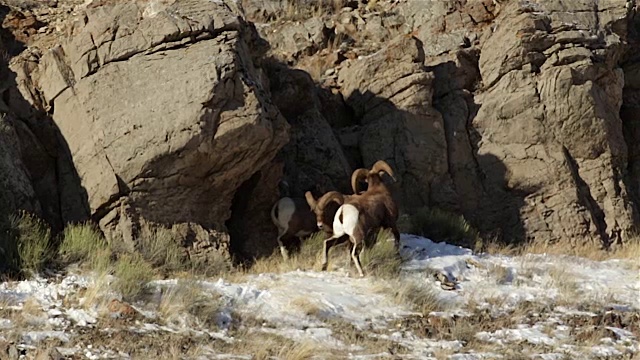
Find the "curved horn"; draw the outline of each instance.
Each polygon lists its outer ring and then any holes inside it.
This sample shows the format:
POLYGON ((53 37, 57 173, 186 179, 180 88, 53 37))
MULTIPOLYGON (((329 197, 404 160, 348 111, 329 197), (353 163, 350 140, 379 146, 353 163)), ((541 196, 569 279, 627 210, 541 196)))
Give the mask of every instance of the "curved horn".
POLYGON ((393 171, 391 168, 388 163, 383 160, 378 160, 372 167, 370 173, 376 173, 378 174, 383 171, 387 173, 394 181, 395 183, 396 179, 393 171))
POLYGON ((308 204, 312 210, 316 208, 317 204, 316 200, 315 199, 310 191, 306 191, 308 192, 305 192, 305 198, 308 204))
POLYGON ((358 168, 360 169, 355 170, 352 175, 351 180, 352 189, 354 194, 358 194, 359 193, 357 187, 358 183, 361 178, 366 178, 369 172, 368 170, 363 168, 358 168))
POLYGON ((319 209, 324 209, 324 208, 329 202, 334 201, 340 205, 344 204, 344 195, 336 191, 330 191, 322 196, 318 201, 317 205, 319 209))

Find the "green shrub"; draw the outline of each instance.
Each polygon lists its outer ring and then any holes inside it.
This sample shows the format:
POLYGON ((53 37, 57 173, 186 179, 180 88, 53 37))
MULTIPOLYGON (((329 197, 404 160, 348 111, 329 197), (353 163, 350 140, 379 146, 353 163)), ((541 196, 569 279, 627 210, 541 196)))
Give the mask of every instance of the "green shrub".
POLYGON ((59 254, 62 260, 67 263, 76 262, 82 262, 91 264, 104 262, 105 254, 108 261, 110 255, 106 251, 109 247, 107 242, 99 231, 95 227, 87 223, 85 224, 76 224, 67 226, 64 230, 63 235, 63 239, 59 248, 59 254))
POLYGON ((402 231, 417 235, 423 236, 437 242, 444 241, 451 244, 467 247, 474 247, 479 237, 478 232, 465 220, 463 216, 435 208, 430 209, 426 208, 422 208, 408 218, 402 225, 402 231))
POLYGON ((148 282, 152 280, 153 276, 153 267, 145 261, 139 254, 124 254, 116 261, 114 268, 114 274, 116 278, 114 281, 114 288, 121 293, 125 299, 132 299, 144 293, 148 282))
POLYGON ((21 212, 18 216, 10 220, 12 224, 11 227, 15 229, 16 241, 21 269, 33 272, 40 272, 51 259, 51 233, 49 227, 42 221, 36 217, 25 212, 21 212))
POLYGON ((396 249, 391 232, 387 229, 380 229, 375 238, 375 242, 370 246, 363 249, 360 254, 360 259, 364 272, 378 277, 389 278, 396 277, 400 272, 402 260, 396 249))

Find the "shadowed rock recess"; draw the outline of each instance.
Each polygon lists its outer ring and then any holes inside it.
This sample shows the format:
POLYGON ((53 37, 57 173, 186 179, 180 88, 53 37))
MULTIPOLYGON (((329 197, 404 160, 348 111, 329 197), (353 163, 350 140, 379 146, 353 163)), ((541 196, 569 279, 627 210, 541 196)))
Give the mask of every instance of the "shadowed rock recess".
POLYGON ((277 244, 268 211, 279 196, 278 183, 286 179, 291 196, 337 190, 350 193, 349 176, 354 169, 385 159, 395 170, 399 181, 391 186, 402 212, 410 213, 427 205, 461 213, 484 234, 514 243, 529 240, 616 243, 627 241, 637 225, 640 194, 640 56, 637 51, 640 23, 635 0, 527 1, 454 0, 436 1, 411 0, 288 2, 283 0, 255 1, 162 0, 69 2, 59 1, 56 8, 70 7, 69 12, 54 12, 42 3, 29 9, 5 8, 2 43, 11 65, 3 64, 0 133, 0 208, 3 218, 19 208, 37 212, 58 229, 70 222, 93 218, 108 237, 133 247, 142 225, 171 227, 192 259, 213 256, 248 258, 270 254, 277 244))

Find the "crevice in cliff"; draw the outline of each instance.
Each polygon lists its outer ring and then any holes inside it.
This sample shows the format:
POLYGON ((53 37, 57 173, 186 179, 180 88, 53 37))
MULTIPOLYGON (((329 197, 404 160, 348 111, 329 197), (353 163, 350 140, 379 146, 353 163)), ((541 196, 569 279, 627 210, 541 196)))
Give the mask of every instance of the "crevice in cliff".
POLYGON ((240 185, 236 191, 232 201, 230 210, 231 215, 225 223, 230 237, 230 252, 234 262, 237 263, 249 260, 248 255, 242 246, 245 241, 245 227, 252 222, 246 218, 246 214, 249 209, 249 204, 255 189, 262 176, 261 172, 258 171, 240 185))
POLYGON ((620 117, 622 121, 624 139, 627 146, 627 156, 626 173, 623 180, 627 185, 632 200, 636 205, 640 205, 640 79, 636 74, 640 73, 640 54, 637 50, 640 45, 640 16, 634 6, 628 22, 629 35, 628 38, 628 46, 621 66, 624 73, 625 85, 624 83, 622 103, 620 110, 620 117))
POLYGON ((589 186, 581 177, 579 173, 579 166, 577 162, 566 147, 562 146, 563 155, 567 164, 576 187, 577 195, 579 200, 588 211, 590 215, 592 223, 595 225, 597 233, 604 247, 608 247, 611 241, 609 236, 606 231, 605 215, 602 209, 598 205, 593 197, 589 186))

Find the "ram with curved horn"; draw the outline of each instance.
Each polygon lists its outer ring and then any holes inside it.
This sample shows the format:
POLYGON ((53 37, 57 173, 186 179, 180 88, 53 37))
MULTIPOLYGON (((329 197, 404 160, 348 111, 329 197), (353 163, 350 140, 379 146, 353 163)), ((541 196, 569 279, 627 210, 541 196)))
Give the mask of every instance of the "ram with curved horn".
POLYGON ((361 194, 345 195, 335 191, 326 193, 316 201, 310 193, 305 194, 309 205, 316 215, 319 228, 328 228, 330 219, 328 208, 338 206, 331 225, 333 235, 324 241, 322 270, 327 270, 328 254, 330 248, 349 239, 352 244, 351 256, 360 276, 364 276, 359 258, 366 237, 379 228, 391 228, 396 246, 398 248, 400 236, 396 225, 398 213, 397 207, 389 191, 382 181, 380 173, 383 171, 393 177, 393 171, 385 161, 378 161, 371 170, 363 169, 357 169, 352 176, 352 188, 357 192, 357 184, 360 178, 364 177, 369 185, 368 189, 361 194))
POLYGON ((371 170, 363 169, 359 169, 354 172, 352 176, 352 186, 355 189, 357 183, 363 178, 368 185, 368 189, 361 194, 368 194, 377 198, 384 203, 387 212, 382 225, 383 227, 391 229, 397 247, 399 246, 400 236, 398 228, 397 230, 398 210, 397 205, 390 191, 382 179, 382 173, 386 173, 394 182, 397 181, 393 171, 389 164, 383 160, 379 160, 373 164, 371 170))

